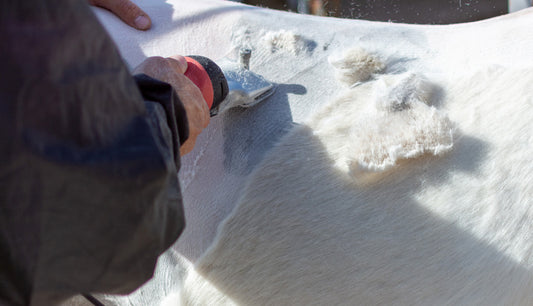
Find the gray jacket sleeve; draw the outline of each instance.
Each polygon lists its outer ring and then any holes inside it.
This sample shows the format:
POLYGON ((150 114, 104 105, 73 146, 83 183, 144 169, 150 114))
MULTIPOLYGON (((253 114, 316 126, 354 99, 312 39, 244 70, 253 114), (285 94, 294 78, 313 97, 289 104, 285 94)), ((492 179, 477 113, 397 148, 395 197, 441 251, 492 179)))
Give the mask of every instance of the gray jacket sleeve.
POLYGON ((115 47, 84 1, 69 0, 55 1, 0 1, 0 56, 2 63, 0 78, 0 305, 51 305, 74 294, 84 292, 125 294, 137 288, 152 276, 158 256, 176 240, 184 227, 182 200, 177 175, 179 168, 179 143, 188 137, 183 107, 170 86, 144 76, 132 77, 123 63, 115 47))

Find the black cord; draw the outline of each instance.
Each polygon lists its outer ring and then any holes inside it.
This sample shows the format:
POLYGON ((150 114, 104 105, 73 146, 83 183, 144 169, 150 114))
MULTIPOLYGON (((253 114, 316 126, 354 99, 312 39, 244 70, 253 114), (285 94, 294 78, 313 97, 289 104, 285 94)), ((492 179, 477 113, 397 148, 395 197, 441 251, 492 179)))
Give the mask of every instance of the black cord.
POLYGON ((82 294, 83 298, 84 297, 95 306, 105 306, 104 304, 100 302, 100 301, 90 294, 82 294))

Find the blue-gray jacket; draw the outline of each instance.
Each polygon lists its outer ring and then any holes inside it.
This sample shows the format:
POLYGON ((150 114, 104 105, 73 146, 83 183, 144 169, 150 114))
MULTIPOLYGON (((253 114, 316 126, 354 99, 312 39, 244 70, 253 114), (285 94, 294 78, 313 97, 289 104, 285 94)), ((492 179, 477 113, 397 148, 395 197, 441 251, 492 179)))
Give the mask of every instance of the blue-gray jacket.
POLYGON ((123 294, 134 290, 152 276, 158 256, 176 240, 184 227, 182 200, 177 175, 179 168, 179 146, 188 136, 187 122, 184 109, 176 94, 169 85, 143 75, 132 77, 111 40, 83 0, 40 1, 36 0, 12 1, 0 0, 0 180, 0 305, 50 305, 77 293, 102 292, 123 294))

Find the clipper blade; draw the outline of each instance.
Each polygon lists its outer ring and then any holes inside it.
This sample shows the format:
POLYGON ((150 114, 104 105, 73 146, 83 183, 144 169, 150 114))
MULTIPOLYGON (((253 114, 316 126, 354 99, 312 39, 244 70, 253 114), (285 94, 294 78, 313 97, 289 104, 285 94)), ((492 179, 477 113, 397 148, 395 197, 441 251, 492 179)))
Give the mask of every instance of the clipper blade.
POLYGON ((227 80, 229 92, 226 98, 220 104, 217 108, 212 110, 210 114, 219 114, 233 107, 242 107, 244 108, 251 107, 263 101, 272 95, 275 90, 274 84, 268 81, 260 75, 246 69, 247 65, 227 61, 219 64, 227 80))

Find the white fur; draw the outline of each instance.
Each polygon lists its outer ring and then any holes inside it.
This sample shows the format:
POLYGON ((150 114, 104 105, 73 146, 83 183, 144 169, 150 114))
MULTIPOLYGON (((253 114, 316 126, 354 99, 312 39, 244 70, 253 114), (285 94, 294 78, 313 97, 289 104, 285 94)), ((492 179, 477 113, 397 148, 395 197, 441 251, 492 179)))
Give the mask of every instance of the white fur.
POLYGON ((330 64, 337 68, 336 73, 336 77, 339 81, 349 85, 368 80, 372 75, 381 71, 384 69, 384 65, 380 59, 374 54, 372 54, 360 47, 354 47, 343 51, 339 54, 336 54, 329 57, 330 64))
POLYGON ((296 34, 292 31, 288 30, 282 30, 278 31, 269 31, 262 34, 261 37, 262 43, 266 45, 273 52, 280 51, 287 52, 293 55, 297 55, 301 52, 306 50, 306 40, 302 35, 296 34))
MULTIPOLYGON (((366 117, 365 102, 375 111, 387 109, 386 117, 397 115, 386 106, 397 101, 396 85, 402 84, 403 88, 417 88, 417 77, 402 76, 378 98, 377 109, 370 88, 378 84, 368 83, 350 90, 349 96, 333 102, 305 125, 298 126, 274 148, 251 178, 247 188, 235 211, 225 222, 213 246, 198 263, 197 269, 203 277, 235 302, 245 305, 441 305, 530 305, 533 301, 533 212, 533 164, 518 157, 520 150, 531 149, 533 132, 530 84, 533 80, 533 72, 525 70, 508 71, 498 68, 481 71, 466 78, 457 79, 444 87, 449 96, 444 104, 459 126, 460 134, 454 149, 448 155, 436 157, 419 155, 427 151, 438 153, 451 147, 449 121, 421 102, 414 90, 403 90, 400 99, 408 98, 409 103, 407 118, 387 118, 392 126, 382 129, 379 136, 373 124, 378 117, 366 117), (379 182, 358 187, 347 174, 335 167, 339 160, 359 159, 360 152, 344 148, 354 143, 364 147, 365 140, 386 148, 390 145, 388 137, 401 137, 401 158, 416 158, 395 166, 394 173, 386 172, 379 177, 379 182), (490 89, 479 79, 492 80, 490 89), (410 125, 419 125, 422 120, 422 129, 410 129, 410 125), (358 131, 346 132, 355 126, 358 131), (375 138, 359 136, 369 134, 375 138)), ((363 156, 380 161, 392 157, 371 146, 363 156)))
MULTIPOLYGON (((351 175, 356 182, 361 183, 394 166, 398 160, 417 157, 426 154, 440 155, 450 150, 453 145, 453 132, 452 125, 446 115, 429 105, 432 101, 432 86, 424 79, 416 75, 408 73, 400 75, 385 75, 376 82, 371 82, 348 90, 338 99, 327 106, 325 111, 321 112, 312 118, 309 125, 335 162, 336 168, 351 175)), ((354 62, 355 67, 362 66, 354 62)))
MULTIPOLYGON (((135 0, 152 18, 153 28, 143 33, 130 28, 106 10, 94 9, 132 67, 148 56, 167 56, 175 54, 200 54, 218 61, 242 46, 253 48, 251 70, 280 85, 273 97, 258 106, 212 118, 209 127, 200 135, 194 151, 182 159, 181 178, 187 223, 187 228, 176 244, 160 258, 153 280, 127 297, 106 297, 106 305, 158 305, 162 303, 201 305, 240 304, 299 305, 303 304, 398 305, 532 305, 532 200, 533 97, 530 90, 533 62, 533 10, 475 23, 444 26, 404 25, 308 16, 250 7, 229 1, 209 0, 135 0), (341 117, 340 111, 351 110, 353 118, 362 119, 360 112, 373 108, 383 114, 395 109, 415 111, 402 105, 404 96, 418 107, 416 123, 432 110, 454 127, 453 147, 434 155, 434 150, 408 158, 382 153, 383 160, 396 160, 387 169, 373 173, 365 166, 364 174, 339 169, 333 153, 334 143, 310 128, 314 123, 308 116, 341 117), (342 59, 342 51, 355 45, 388 67, 372 71, 365 81, 360 77, 340 85, 326 59, 342 59), (297 54, 263 44, 261 34, 286 30, 308 39, 305 51, 297 54), (325 111, 324 104, 333 102, 340 91, 359 82, 347 103, 364 104, 325 111), (300 125, 273 147, 293 122, 300 125), (395 86, 409 81, 410 72, 419 80, 411 86, 395 86), (217 227, 233 210, 232 216, 218 232, 217 227), (416 84, 436 84, 430 90, 416 84), (192 265, 204 253, 196 271, 192 265)), ((367 126, 355 121, 366 133, 376 128, 376 121, 367 126)), ((401 131, 386 130, 403 138, 401 131)), ((346 138, 363 134, 347 133, 346 138)), ((413 144, 408 136, 403 143, 413 144)), ((439 142, 450 143, 445 136, 439 142)), ((378 143, 387 143, 384 137, 378 143)))

